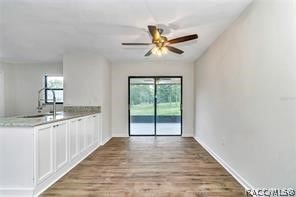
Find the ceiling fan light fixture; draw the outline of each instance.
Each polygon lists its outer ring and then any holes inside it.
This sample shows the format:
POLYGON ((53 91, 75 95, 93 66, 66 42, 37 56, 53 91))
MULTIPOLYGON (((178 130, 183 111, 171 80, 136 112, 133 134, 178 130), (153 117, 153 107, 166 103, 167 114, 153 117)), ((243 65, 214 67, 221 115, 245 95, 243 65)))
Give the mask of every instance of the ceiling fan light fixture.
POLYGON ((152 54, 156 55, 158 50, 158 47, 154 47, 152 50, 152 54))
POLYGON ((168 52, 168 51, 167 47, 163 46, 165 47, 161 47, 161 50, 162 54, 167 54, 168 52))
POLYGON ((193 34, 172 39, 168 40, 166 36, 162 36, 163 30, 160 28, 158 28, 154 25, 148 25, 148 29, 153 42, 149 43, 122 43, 122 45, 155 45, 154 47, 147 52, 144 56, 146 57, 151 55, 151 54, 155 55, 160 56, 167 54, 169 50, 170 51, 172 52, 180 55, 184 53, 184 51, 170 45, 197 39, 198 38, 198 34, 193 34))
POLYGON ((168 53, 168 51, 167 47, 154 47, 152 50, 152 54, 159 56, 159 57, 164 55, 168 53))
POLYGON ((157 51, 157 53, 156 53, 158 57, 161 57, 163 55, 162 52, 160 48, 158 48, 157 51))

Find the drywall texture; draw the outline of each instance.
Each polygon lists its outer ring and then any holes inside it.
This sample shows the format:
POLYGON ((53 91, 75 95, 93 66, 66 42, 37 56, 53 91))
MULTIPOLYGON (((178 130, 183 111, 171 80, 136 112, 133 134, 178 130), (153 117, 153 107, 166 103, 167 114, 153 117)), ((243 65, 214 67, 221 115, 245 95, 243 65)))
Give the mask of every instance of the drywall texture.
POLYGON ((111 136, 110 121, 111 123, 111 92, 110 88, 111 80, 111 72, 110 65, 109 61, 105 58, 98 54, 85 52, 77 52, 73 53, 64 54, 63 61, 64 85, 64 106, 101 106, 102 128, 103 141, 107 141, 111 136))
POLYGON ((3 117, 5 114, 5 94, 4 79, 4 71, 3 67, 4 67, 0 61, 0 117, 3 117))
POLYGON ((2 74, 2 78, 1 82, 3 84, 1 85, 3 89, 2 88, 1 95, 1 99, 4 104, 1 109, 2 112, 1 113, 2 116, 6 116, 15 115, 15 107, 16 109, 15 102, 16 98, 15 93, 15 77, 14 70, 15 70, 13 65, 2 62, 1 63, 1 69, 0 67, 2 74))
POLYGON ((296 54, 296 0, 255 0, 245 11, 231 27, 219 37, 203 56, 197 61, 195 69, 196 81, 196 137, 208 146, 253 187, 296 187, 296 120, 296 54))
MULTIPOLYGON (((38 90, 44 87, 44 75, 52 75, 63 76, 62 65, 57 63, 39 64, 28 64, 30 63, 22 64, 18 63, 18 64, 5 63, 1 62, 0 72, 4 78, 3 82, 4 92, 0 97, 4 100, 4 108, 0 110, 3 111, 3 115, 8 116, 21 115, 28 114, 37 113, 38 90)), ((51 106, 47 106, 43 111, 49 111, 51 106)), ((58 109, 61 110, 62 109, 62 105, 58 105, 58 109)))
POLYGON ((128 76, 183 76, 183 136, 193 136, 193 117, 194 113, 193 84, 193 63, 189 63, 170 61, 163 61, 160 59, 155 62, 142 61, 138 62, 126 62, 116 63, 112 64, 112 132, 113 136, 117 136, 122 137, 128 136, 128 76))

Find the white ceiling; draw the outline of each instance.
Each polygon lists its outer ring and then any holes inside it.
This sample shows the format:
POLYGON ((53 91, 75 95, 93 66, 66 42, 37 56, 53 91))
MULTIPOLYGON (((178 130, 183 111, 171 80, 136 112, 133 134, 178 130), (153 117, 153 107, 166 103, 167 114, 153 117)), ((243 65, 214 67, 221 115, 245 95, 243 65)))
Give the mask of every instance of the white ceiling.
POLYGON ((164 34, 170 39, 179 36, 196 33, 200 36, 198 40, 174 45, 186 52, 182 55, 176 55, 172 53, 160 58, 171 60, 193 61, 197 59, 207 48, 225 29, 233 21, 252 0, 0 0, 1 11, 0 22, 0 59, 7 61, 34 62, 60 62, 64 53, 70 52, 85 51, 97 52, 105 56, 112 61, 155 59, 159 57, 144 57, 144 54, 152 47, 148 46, 121 46, 121 42, 147 42, 151 41, 146 28, 147 24, 160 24, 165 30, 164 34))

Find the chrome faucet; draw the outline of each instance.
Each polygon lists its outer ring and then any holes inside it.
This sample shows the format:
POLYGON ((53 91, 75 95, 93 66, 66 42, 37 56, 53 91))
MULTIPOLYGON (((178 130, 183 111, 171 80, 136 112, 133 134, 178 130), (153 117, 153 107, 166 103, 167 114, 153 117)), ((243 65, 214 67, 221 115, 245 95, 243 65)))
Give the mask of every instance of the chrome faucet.
POLYGON ((41 99, 40 93, 44 90, 48 90, 52 91, 53 97, 53 115, 55 118, 56 114, 56 96, 54 90, 50 89, 43 88, 39 90, 38 93, 38 105, 37 107, 39 114, 43 108, 43 106, 47 105, 45 103, 41 103, 43 102, 41 101, 45 99, 41 99))

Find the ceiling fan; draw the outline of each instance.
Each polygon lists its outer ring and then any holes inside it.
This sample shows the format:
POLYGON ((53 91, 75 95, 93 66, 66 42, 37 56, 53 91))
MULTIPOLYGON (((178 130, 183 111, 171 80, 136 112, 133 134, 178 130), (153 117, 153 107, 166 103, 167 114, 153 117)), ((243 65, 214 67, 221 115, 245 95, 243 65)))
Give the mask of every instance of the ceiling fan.
POLYGON ((179 54, 185 53, 184 52, 184 51, 169 45, 174 44, 184 42, 196 39, 198 38, 198 35, 196 34, 189 35, 176 38, 169 40, 164 36, 162 36, 163 31, 164 30, 153 25, 148 25, 148 29, 150 34, 152 38, 152 42, 150 43, 122 43, 122 45, 154 45, 152 44, 156 45, 144 55, 147 56, 151 56, 149 55, 154 54, 160 56, 161 56, 169 51, 179 54))

